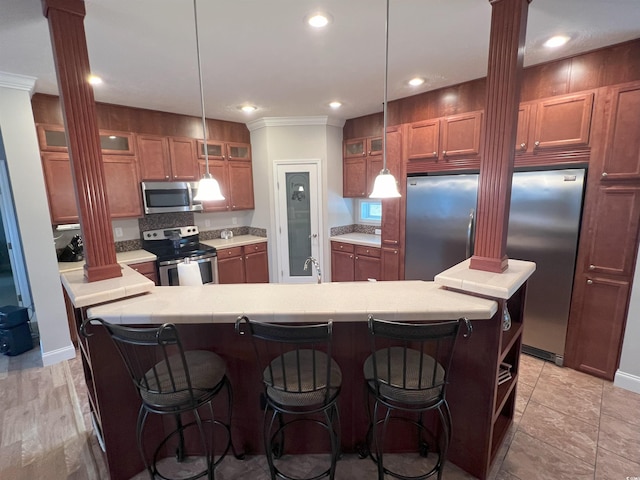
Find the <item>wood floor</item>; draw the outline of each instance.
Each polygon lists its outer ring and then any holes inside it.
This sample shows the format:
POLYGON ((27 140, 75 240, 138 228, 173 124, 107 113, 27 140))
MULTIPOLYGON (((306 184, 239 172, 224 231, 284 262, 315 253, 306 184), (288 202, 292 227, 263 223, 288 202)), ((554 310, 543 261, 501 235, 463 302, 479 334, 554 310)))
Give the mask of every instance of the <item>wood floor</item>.
MULTIPOLYGON (((523 355, 521 362, 518 398, 514 423, 499 453, 490 476, 491 480, 545 480, 552 479, 619 480, 640 477, 640 395, 615 387, 611 383, 523 355)), ((0 355, 0 480, 109 480, 98 443, 92 432, 79 358, 47 367, 42 366, 38 348, 15 357, 0 355)), ((242 461, 227 457, 220 465, 216 478, 227 480, 268 480, 265 457, 257 454, 242 461)), ((369 459, 361 460, 354 455, 344 455, 338 464, 336 480, 370 480, 375 478, 375 467, 369 459)), ((307 474, 317 470, 324 460, 321 456, 294 456, 287 459, 296 474, 307 474)), ((445 480, 474 479, 453 465, 447 464, 444 476, 445 480)), ((407 464, 415 463, 415 457, 408 455, 398 455, 395 461, 407 464)), ((147 472, 142 472, 133 479, 148 480, 147 472)), ((182 464, 181 469, 188 470, 190 466, 182 464)))

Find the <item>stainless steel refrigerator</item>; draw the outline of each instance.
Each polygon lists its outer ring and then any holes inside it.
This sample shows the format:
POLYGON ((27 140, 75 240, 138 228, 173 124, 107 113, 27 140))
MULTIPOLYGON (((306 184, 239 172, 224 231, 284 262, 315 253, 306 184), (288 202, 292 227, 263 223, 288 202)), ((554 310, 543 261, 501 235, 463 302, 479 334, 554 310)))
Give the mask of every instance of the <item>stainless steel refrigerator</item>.
MULTIPOLYGON (((515 172, 513 178, 507 247, 508 258, 534 261, 536 265, 536 271, 529 281, 524 316, 523 351, 562 364, 575 265, 586 171, 582 169, 552 170, 515 172)), ((478 174, 413 176, 407 179, 407 199, 405 279, 433 280, 435 275, 472 255, 478 182, 478 174)))

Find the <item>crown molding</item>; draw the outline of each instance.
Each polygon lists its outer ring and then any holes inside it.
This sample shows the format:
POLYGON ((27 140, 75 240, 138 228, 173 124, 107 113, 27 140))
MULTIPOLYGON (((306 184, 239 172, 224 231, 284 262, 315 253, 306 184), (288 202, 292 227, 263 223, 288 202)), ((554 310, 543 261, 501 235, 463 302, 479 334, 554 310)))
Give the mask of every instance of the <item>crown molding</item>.
POLYGON ((33 95, 35 86, 36 78, 34 77, 27 76, 9 73, 0 71, 0 87, 3 87, 15 89, 28 91, 31 97, 33 95))
POLYGON ((342 128, 345 123, 345 119, 326 116, 308 116, 304 117, 265 117, 246 123, 247 127, 251 131, 257 130, 261 128, 272 127, 297 126, 332 126, 342 128))

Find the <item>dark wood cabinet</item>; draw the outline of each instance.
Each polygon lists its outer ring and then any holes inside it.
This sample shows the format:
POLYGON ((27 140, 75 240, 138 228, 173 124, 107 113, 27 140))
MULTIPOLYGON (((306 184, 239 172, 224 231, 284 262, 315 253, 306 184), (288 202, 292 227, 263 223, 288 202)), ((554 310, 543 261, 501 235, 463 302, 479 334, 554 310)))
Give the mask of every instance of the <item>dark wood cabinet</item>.
POLYGON ((381 267, 380 278, 382 280, 403 280, 401 271, 402 267, 400 247, 387 247, 383 246, 381 249, 381 262, 380 269, 381 267))
MULTIPOLYGON (((100 129, 99 136, 102 153, 112 155, 135 155, 135 145, 133 133, 106 130, 100 129)), ((68 152, 66 134, 63 126, 59 125, 54 125, 38 124, 36 127, 40 150, 43 152, 68 152)))
MULTIPOLYGON (((251 151, 249 144, 211 142, 207 142, 209 161, 209 172, 218 181, 225 200, 203 203, 204 211, 210 212, 221 211, 247 210, 255 208, 254 197, 251 151)), ((199 176, 203 176, 206 171, 206 161, 198 160, 199 176)), ((204 145, 202 141, 198 141, 198 156, 204 159, 204 145)))
MULTIPOLYGON (((404 236, 402 224, 403 198, 382 199, 381 240, 381 253, 380 280, 403 280, 403 258, 404 236)), ((405 176, 402 158, 402 131, 398 126, 387 129, 387 166, 398 182, 399 190, 404 197, 406 188, 405 176)))
POLYGON ((157 136, 153 135, 137 135, 137 142, 140 161, 140 175, 142 180, 155 181, 173 180, 180 181, 196 181, 198 171, 194 140, 189 138, 157 136))
POLYGON ((371 193, 375 179, 382 169, 383 162, 382 155, 382 137, 370 137, 347 140, 344 142, 343 165, 343 197, 362 198, 366 197, 371 193))
POLYGON ((604 151, 604 164, 601 176, 603 180, 611 181, 622 180, 640 181, 640 81, 611 88, 608 97, 608 106, 610 114, 605 128, 606 147, 604 151))
MULTIPOLYGON (((115 156, 103 155, 103 163, 105 178, 105 186, 112 218, 121 218, 142 217, 142 212, 141 196, 139 192, 139 179, 135 157, 125 156, 115 156)), ((69 157, 67 153, 54 153, 44 152, 42 156, 43 169, 50 210, 52 224, 76 223, 79 219, 69 157)))
POLYGON ((381 269, 381 252, 380 248, 357 245, 341 242, 331 241, 331 262, 332 270, 331 279, 335 282, 366 281, 369 279, 379 280, 381 269))
POLYGON ((261 242, 256 244, 220 249, 218 249, 218 272, 220 284, 253 283, 268 283, 269 279, 267 246, 267 242, 261 242))
POLYGON ((152 261, 147 261, 149 262, 144 262, 129 264, 130 267, 136 271, 142 274, 146 277, 153 281, 156 285, 159 284, 158 278, 158 274, 156 266, 156 262, 152 261))
POLYGON ((409 161, 414 160, 421 160, 431 158, 435 160, 439 159, 440 145, 440 119, 434 119, 410 124, 407 128, 407 142, 408 146, 407 157, 409 161))

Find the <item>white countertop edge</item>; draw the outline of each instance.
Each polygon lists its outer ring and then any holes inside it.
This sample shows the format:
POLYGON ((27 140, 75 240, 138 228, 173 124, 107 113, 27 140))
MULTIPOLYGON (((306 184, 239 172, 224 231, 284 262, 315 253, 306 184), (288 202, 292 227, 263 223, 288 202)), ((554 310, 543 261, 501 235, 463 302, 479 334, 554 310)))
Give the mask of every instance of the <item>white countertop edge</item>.
POLYGON ((346 233, 348 234, 336 235, 330 237, 330 241, 336 241, 340 242, 353 244, 358 245, 376 247, 381 247, 381 237, 380 235, 361 233, 346 233))
POLYGON ((265 237, 261 237, 253 235, 240 235, 234 237, 230 239, 221 239, 221 238, 205 240, 200 240, 200 243, 220 249, 230 248, 258 243, 263 243, 269 240, 265 237))
POLYGON ((534 262, 511 259, 508 260, 508 268, 502 273, 487 272, 468 268, 471 260, 467 259, 435 276, 434 281, 439 285, 465 292, 503 299, 509 299, 525 282, 535 272, 536 266, 534 262))
MULTIPOLYGON (((116 253, 116 259, 118 263, 127 265, 152 261, 156 260, 156 255, 142 249, 134 250, 133 251, 121 252, 116 253)), ((77 262, 58 262, 58 269, 60 274, 76 270, 83 270, 85 264, 85 260, 77 262)))

